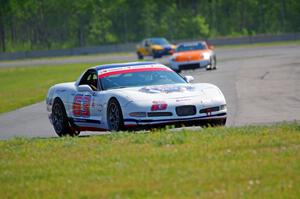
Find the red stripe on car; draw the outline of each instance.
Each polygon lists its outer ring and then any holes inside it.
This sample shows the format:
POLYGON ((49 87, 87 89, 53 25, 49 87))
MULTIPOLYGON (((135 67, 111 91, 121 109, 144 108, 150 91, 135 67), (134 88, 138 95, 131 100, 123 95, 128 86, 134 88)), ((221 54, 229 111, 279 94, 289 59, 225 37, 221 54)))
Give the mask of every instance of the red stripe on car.
POLYGON ((131 68, 133 69, 128 69, 122 70, 112 71, 100 74, 98 77, 101 78, 113 75, 122 74, 138 72, 153 71, 171 71, 170 69, 166 68, 131 68))

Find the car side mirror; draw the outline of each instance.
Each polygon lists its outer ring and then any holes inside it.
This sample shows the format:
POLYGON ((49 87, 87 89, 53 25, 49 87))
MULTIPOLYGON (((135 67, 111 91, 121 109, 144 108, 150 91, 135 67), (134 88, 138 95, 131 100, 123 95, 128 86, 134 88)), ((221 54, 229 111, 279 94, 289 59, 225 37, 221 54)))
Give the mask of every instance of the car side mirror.
POLYGON ((191 83, 194 79, 194 77, 192 76, 184 76, 184 78, 187 83, 191 83))
POLYGON ((78 91, 81 92, 93 92, 92 88, 88 85, 79 85, 78 87, 78 91))

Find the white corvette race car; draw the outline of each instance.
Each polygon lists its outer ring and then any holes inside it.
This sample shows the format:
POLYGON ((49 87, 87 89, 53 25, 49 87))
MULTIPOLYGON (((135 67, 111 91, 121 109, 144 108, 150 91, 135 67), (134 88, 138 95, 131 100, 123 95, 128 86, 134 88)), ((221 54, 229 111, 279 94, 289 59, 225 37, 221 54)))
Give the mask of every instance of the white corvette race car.
POLYGON ((128 130, 168 125, 171 124, 176 126, 189 125, 225 125, 227 113, 225 98, 219 88, 211 84, 206 83, 190 84, 191 76, 182 77, 166 66, 152 62, 136 62, 130 63, 102 65, 90 68, 83 73, 76 82, 63 83, 52 86, 48 92, 46 102, 50 121, 53 125, 56 132, 59 136, 68 135, 77 135, 82 131, 91 130, 100 131, 107 130, 111 131, 128 130))

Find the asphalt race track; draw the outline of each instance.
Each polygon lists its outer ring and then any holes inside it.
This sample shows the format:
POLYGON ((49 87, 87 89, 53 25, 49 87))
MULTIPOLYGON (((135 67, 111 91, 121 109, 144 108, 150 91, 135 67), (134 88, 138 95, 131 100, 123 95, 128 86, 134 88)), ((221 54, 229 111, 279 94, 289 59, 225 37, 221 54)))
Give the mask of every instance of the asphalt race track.
MULTIPOLYGON (((281 46, 259 47, 227 48, 217 50, 218 68, 216 71, 206 71, 202 69, 183 71, 182 75, 191 75, 195 78, 195 82, 208 82, 217 85, 223 92, 227 100, 228 114, 227 126, 238 126, 252 124, 261 124, 288 121, 300 120, 300 45, 283 45, 281 46)), ((14 136, 31 137, 57 137, 48 120, 44 101, 21 109, 0 115, 0 139, 6 139, 14 136)), ((125 62, 136 59, 134 54, 127 54, 123 56, 87 56, 83 58, 49 59, 30 60, 7 62, 0 62, 0 67, 20 66, 50 64, 89 62, 91 63, 107 61, 125 62)), ((165 63, 167 59, 156 60, 165 63)), ((91 134, 89 132, 84 134, 91 134)))

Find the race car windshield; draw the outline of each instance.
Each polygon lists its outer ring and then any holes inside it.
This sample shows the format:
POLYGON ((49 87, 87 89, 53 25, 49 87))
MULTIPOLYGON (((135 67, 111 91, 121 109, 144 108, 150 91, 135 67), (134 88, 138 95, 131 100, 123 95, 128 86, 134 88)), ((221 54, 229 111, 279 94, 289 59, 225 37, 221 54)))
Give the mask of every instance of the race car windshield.
POLYGON ((153 44, 160 45, 169 45, 170 44, 166 39, 162 38, 153 38, 151 40, 150 38, 150 42, 153 44))
POLYGON ((146 86, 155 85, 176 84, 181 83, 186 83, 184 79, 176 73, 172 71, 144 71, 142 72, 132 72, 128 73, 118 74, 107 76, 100 78, 101 85, 103 90, 115 89, 119 88, 134 87, 146 86))
POLYGON ((206 46, 204 44, 200 43, 193 45, 180 45, 176 48, 176 52, 190 51, 197 50, 202 50, 206 49, 206 46))

